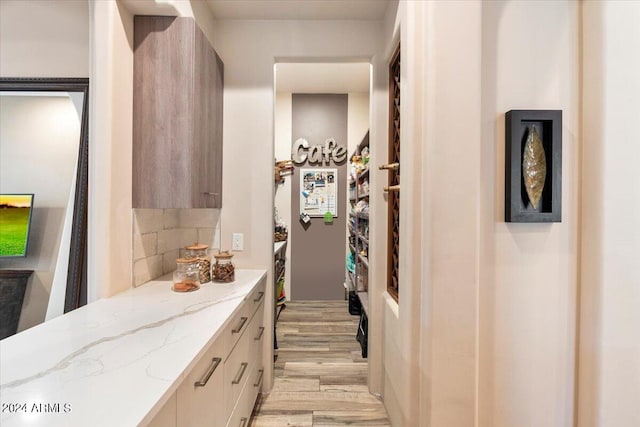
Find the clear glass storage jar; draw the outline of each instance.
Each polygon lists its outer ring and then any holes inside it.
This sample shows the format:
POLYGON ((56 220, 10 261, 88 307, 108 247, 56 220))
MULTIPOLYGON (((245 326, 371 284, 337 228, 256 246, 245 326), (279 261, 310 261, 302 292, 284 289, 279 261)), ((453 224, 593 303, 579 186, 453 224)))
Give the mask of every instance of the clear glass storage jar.
POLYGON ((199 273, 197 261, 195 259, 180 258, 176 260, 177 267, 173 274, 173 285, 172 289, 177 292, 188 292, 198 290, 200 285, 199 278, 199 273))
POLYGON ((209 254, 208 245, 204 244, 200 244, 196 242, 192 245, 185 247, 185 258, 196 260, 199 273, 199 282, 202 284, 207 283, 211 281, 211 257, 209 254))
POLYGON ((232 261, 233 254, 228 251, 222 251, 214 254, 215 262, 213 268, 213 281, 222 283, 233 282, 235 279, 235 267, 232 261))

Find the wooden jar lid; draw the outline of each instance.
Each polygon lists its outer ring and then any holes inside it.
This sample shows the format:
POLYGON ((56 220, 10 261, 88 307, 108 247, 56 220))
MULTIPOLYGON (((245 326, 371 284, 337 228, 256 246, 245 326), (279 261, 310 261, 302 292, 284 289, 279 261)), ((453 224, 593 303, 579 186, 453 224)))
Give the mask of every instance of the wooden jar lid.
POLYGON ((200 244, 197 242, 196 241, 193 245, 187 246, 186 245, 185 249, 190 250, 203 250, 208 248, 209 246, 205 244, 200 244))
POLYGON ((176 263, 181 264, 191 264, 197 262, 197 259, 193 258, 178 258, 177 260, 176 258, 176 263))
POLYGON ((233 257, 235 255, 227 251, 220 251, 216 253, 215 252, 214 257, 217 259, 229 259, 233 257))

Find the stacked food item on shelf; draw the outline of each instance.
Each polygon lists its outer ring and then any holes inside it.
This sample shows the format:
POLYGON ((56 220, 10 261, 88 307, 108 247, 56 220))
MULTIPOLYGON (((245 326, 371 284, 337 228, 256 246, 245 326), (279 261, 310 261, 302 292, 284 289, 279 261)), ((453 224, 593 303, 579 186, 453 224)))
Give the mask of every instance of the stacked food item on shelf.
POLYGON ((369 193, 369 183, 368 179, 364 178, 361 182, 358 183, 358 188, 357 193, 361 199, 363 197, 368 197, 369 193))
POLYGON ((369 212, 369 203, 365 200, 359 200, 354 207, 354 212, 357 214, 368 214, 369 212))
POLYGON ((349 191, 349 198, 351 201, 355 200, 357 196, 356 187, 356 186, 352 184, 356 181, 352 181, 348 191, 349 191))
POLYGON ((279 242, 286 241, 288 237, 288 228, 286 224, 279 215, 276 207, 274 210, 274 242, 279 242))
POLYGON ((347 275, 351 283, 349 295, 349 313, 361 315, 357 336, 357 340, 361 343, 363 357, 367 357, 367 336, 368 276, 369 263, 368 259, 369 229, 369 214, 370 210, 369 199, 370 192, 369 171, 370 154, 369 145, 369 134, 367 133, 352 155, 350 168, 349 187, 350 214, 349 223, 349 254, 347 258, 347 275))
POLYGON ((367 291, 368 285, 367 281, 368 275, 368 236, 369 202, 369 171, 370 151, 368 145, 368 136, 367 134, 352 156, 349 171, 349 199, 350 203, 348 229, 349 252, 347 256, 347 273, 349 285, 348 290, 354 289, 360 292, 367 291))
POLYGON ((368 165, 370 158, 369 151, 368 147, 365 147, 360 154, 354 154, 352 157, 350 176, 350 179, 355 181, 358 175, 362 175, 366 171, 368 170, 368 165))

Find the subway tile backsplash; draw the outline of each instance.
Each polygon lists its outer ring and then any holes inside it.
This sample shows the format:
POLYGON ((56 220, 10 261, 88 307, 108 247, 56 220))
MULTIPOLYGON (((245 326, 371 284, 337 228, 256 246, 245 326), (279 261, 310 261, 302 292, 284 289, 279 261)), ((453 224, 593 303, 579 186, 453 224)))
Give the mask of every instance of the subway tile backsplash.
POLYGON ((133 209, 133 216, 134 221, 133 230, 133 286, 136 287, 175 270, 176 266, 175 259, 179 257, 180 249, 195 242, 207 244, 211 248, 217 248, 220 231, 220 209, 133 209))

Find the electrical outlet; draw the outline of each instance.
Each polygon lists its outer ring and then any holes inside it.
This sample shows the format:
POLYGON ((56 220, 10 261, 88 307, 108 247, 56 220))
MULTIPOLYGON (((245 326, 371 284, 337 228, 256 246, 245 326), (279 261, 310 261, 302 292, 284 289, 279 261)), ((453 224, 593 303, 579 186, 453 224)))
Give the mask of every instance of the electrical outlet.
POLYGON ((243 234, 241 233, 233 233, 232 242, 232 250, 235 251, 242 251, 243 249, 243 234))

